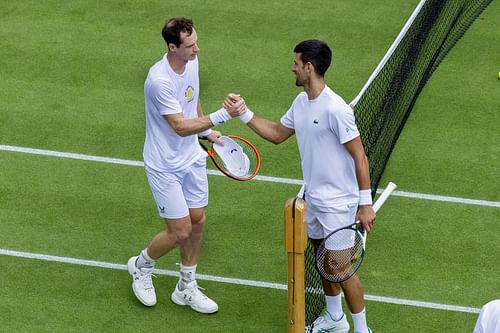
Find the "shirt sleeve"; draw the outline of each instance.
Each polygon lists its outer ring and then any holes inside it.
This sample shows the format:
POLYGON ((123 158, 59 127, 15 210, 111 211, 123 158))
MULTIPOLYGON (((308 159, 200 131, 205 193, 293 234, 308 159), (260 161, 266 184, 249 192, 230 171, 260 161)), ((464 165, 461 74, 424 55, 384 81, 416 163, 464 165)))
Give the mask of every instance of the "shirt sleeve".
POLYGON ((355 119, 354 113, 351 107, 346 104, 331 111, 329 114, 330 128, 336 133, 340 143, 343 144, 361 135, 360 134, 356 124, 355 119))
POLYGON ((294 109, 300 109, 300 104, 301 98, 305 97, 305 92, 302 92, 296 96, 292 104, 289 109, 282 117, 280 121, 282 125, 288 128, 296 130, 295 129, 294 109))
POLYGON ((281 117, 280 121, 282 125, 286 127, 291 129, 295 129, 294 126, 294 119, 293 106, 281 117))

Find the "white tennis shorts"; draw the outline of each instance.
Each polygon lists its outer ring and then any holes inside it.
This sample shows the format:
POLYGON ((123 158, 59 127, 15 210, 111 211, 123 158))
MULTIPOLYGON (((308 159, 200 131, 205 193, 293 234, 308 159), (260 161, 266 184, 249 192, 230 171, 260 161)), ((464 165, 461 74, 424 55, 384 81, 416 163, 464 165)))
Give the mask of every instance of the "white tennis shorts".
POLYGON ((147 177, 159 214, 162 218, 175 219, 185 217, 189 215, 189 208, 200 208, 208 206, 208 181, 206 171, 206 159, 204 156, 191 166, 181 171, 173 173, 155 171, 150 168, 145 167, 147 177))
POLYGON ((314 239, 323 239, 332 232, 338 229, 352 225, 355 221, 357 209, 357 204, 348 204, 336 207, 319 207, 307 203, 307 225, 309 238, 314 239))

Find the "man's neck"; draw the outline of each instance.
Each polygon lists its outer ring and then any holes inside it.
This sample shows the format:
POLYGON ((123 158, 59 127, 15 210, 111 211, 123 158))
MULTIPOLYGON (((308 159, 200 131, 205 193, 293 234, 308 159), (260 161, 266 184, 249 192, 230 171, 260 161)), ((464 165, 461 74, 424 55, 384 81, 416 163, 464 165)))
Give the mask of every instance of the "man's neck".
POLYGON ((169 62, 170 66, 173 70, 175 73, 180 74, 184 73, 186 64, 187 64, 187 61, 184 60, 177 57, 173 54, 169 53, 167 53, 167 61, 169 62))
POLYGON ((308 84, 304 86, 304 89, 307 95, 309 100, 313 100, 317 98, 321 93, 325 87, 325 83, 323 79, 318 79, 316 80, 310 80, 308 84))

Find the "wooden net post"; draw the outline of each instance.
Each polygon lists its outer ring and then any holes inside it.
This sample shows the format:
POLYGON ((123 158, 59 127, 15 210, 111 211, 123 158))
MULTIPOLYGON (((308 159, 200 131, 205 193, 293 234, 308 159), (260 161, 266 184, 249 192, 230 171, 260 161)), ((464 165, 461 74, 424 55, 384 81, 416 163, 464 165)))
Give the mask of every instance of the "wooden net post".
POLYGON ((304 200, 298 197, 294 197, 287 200, 284 211, 285 231, 285 247, 288 257, 288 333, 303 333, 305 329, 305 288, 304 277, 305 255, 307 243, 306 212, 306 204, 304 200))

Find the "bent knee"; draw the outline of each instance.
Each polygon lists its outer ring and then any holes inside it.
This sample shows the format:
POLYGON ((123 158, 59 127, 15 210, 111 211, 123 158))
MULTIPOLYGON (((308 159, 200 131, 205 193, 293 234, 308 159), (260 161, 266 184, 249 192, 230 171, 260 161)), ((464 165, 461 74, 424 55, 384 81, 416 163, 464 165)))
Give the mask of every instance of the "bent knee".
POLYGON ((203 226, 205 224, 206 220, 206 219, 205 215, 204 215, 199 218, 200 219, 194 220, 193 219, 192 224, 198 226, 203 226))
POLYGON ((192 230, 192 226, 189 220, 185 220, 187 221, 169 221, 167 224, 167 233, 171 235, 170 237, 171 237, 175 238, 176 242, 181 243, 186 240, 191 236, 192 230))
POLYGON ((204 225, 206 220, 206 216, 205 213, 204 208, 199 208, 195 209, 190 209, 190 215, 191 223, 194 225, 204 225))
POLYGON ((182 242, 185 241, 190 238, 192 232, 192 228, 191 225, 187 225, 177 229, 172 233, 174 233, 176 238, 178 242, 182 242))

